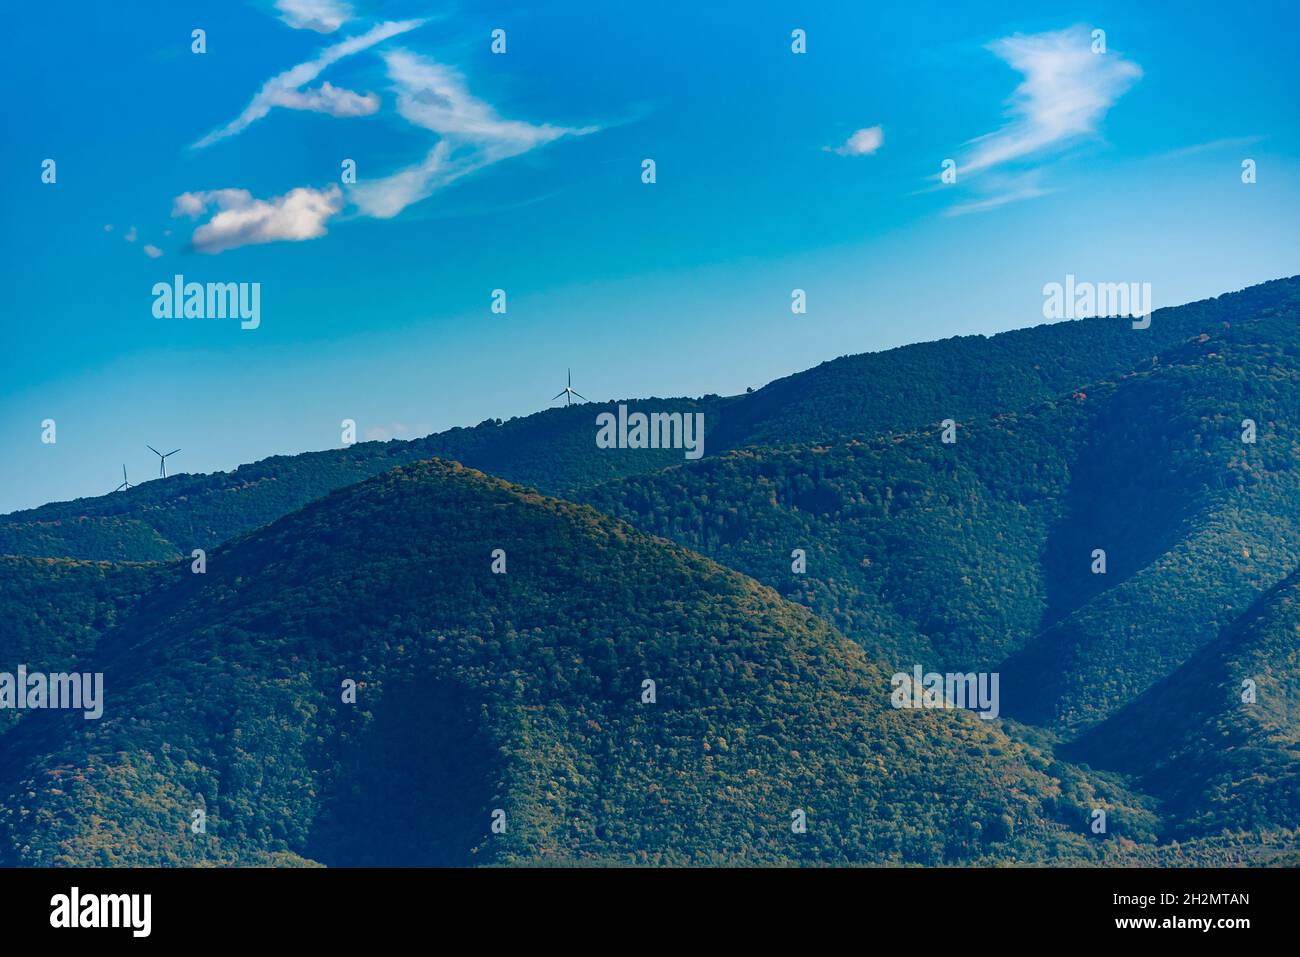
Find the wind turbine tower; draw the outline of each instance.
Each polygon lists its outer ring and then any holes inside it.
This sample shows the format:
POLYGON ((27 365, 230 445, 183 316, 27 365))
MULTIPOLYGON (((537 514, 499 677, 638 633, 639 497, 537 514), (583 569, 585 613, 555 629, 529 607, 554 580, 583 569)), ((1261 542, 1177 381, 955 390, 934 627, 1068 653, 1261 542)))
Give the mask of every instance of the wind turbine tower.
POLYGON ((165 454, 159 452, 151 446, 146 447, 160 458, 160 468, 159 477, 166 477, 166 469, 165 462, 166 458, 177 453, 181 449, 177 449, 165 454))

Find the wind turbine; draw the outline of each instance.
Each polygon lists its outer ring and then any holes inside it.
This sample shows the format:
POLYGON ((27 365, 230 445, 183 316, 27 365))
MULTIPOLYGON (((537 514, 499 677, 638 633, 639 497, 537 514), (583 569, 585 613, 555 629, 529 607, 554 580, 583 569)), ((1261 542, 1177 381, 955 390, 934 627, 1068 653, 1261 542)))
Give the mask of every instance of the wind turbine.
POLYGON ((116 492, 132 488, 133 486, 128 480, 125 466, 123 463, 123 483, 114 490, 116 492))
POLYGON ((160 457, 160 477, 166 477, 165 459, 170 456, 175 454, 181 450, 177 449, 165 454, 159 452, 151 446, 146 447, 160 457))
POLYGON ((566 397, 566 406, 571 405, 572 397, 575 396, 585 401, 585 397, 575 391, 571 385, 571 368, 568 372, 568 378, 566 387, 562 392, 553 397, 552 402, 561 397, 566 397))

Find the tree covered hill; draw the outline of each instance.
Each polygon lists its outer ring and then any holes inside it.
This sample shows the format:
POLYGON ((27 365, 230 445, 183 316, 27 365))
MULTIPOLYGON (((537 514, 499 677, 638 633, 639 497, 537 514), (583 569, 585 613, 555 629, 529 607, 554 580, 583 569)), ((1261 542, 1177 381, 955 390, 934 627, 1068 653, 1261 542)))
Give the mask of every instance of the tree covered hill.
POLYGON ((1067 752, 1127 772, 1164 798, 1169 835, 1175 839, 1205 833, 1294 830, 1300 820, 1300 574, 1296 572, 1262 596, 1251 609, 1175 671, 1106 722, 1088 732, 1067 752))
POLYGON ((0 668, 48 662, 106 671, 111 709, 100 722, 40 711, 0 724, 0 863, 647 863, 1288 862, 1297 852, 1294 598, 1300 546, 1300 278, 1156 313, 1147 331, 1116 320, 1083 321, 840 359, 742 397, 634 402, 639 410, 704 412, 706 459, 685 462, 680 452, 596 448, 595 403, 423 438, 268 459, 226 474, 173 476, 129 491, 0 517, 0 566, 0 668), (888 675, 916 664, 930 671, 999 671, 1004 720, 890 709, 888 675), (195 546, 209 549, 207 575, 175 560, 195 546), (428 457, 450 457, 533 487, 516 485, 428 457), (1257 703, 1235 701, 1243 674, 1258 683, 1257 703), (1089 813, 1107 809, 1108 835, 1088 832, 1089 813), (195 807, 209 815, 205 836, 187 829, 195 807), (508 573, 491 574, 492 549, 506 550, 508 573), (808 811, 808 833, 790 831, 792 810, 808 811), (355 705, 339 701, 345 678, 359 682, 355 705), (640 703, 644 679, 656 681, 656 704, 640 703), (509 824, 493 835, 490 814, 499 808, 509 824), (942 441, 946 418, 956 419, 956 443, 942 441))
POLYGON ((329 864, 604 863, 936 863, 1097 860, 1155 832, 1155 816, 1115 780, 1069 767, 968 712, 892 709, 888 674, 814 615, 743 576, 584 507, 553 500, 453 464, 430 462, 401 468, 335 493, 210 555, 206 575, 178 566, 102 638, 86 666, 105 671, 108 705, 100 722, 64 712, 33 712, 8 734, 0 756, 0 864, 322 863, 329 864), (1115 824, 1108 839, 1085 833, 1090 807, 1110 806, 1115 824), (195 809, 206 812, 206 833, 192 833, 195 809), (505 550, 505 573, 491 571, 496 548, 505 550), (807 815, 806 833, 792 829, 796 810, 807 815), (348 679, 356 681, 355 704, 342 700, 348 679))
POLYGON ((907 430, 947 418, 962 420, 1021 409, 1070 393, 1090 383, 1118 378, 1126 373, 1147 368, 1153 356, 1203 333, 1300 312, 1300 275, 1263 283, 1237 292, 1154 312, 1148 329, 1134 329, 1128 319, 1092 319, 1046 324, 989 336, 961 336, 873 353, 842 357, 772 383, 748 398, 720 423, 715 448, 737 448, 749 445, 790 445, 907 430))
MULTIPOLYGON (((46 673, 76 669, 91 656, 101 638, 121 621, 159 578, 160 568, 143 564, 0 556, 0 671, 12 672, 20 665, 46 673)), ((24 711, 0 709, 0 739, 23 717, 24 711)))
MULTIPOLYGON (((629 400, 631 411, 701 411, 706 417, 705 455, 752 446, 798 446, 905 431, 952 417, 963 421, 1019 410, 1150 366, 1152 357, 1197 335, 1300 313, 1300 277, 1267 283, 1210 300, 1155 312, 1149 329, 1135 330, 1127 320, 1098 319, 1050 324, 989 337, 967 336, 834 360, 742 396, 629 400)), ((331 491, 403 464, 432 457, 451 459, 557 496, 572 498, 601 483, 648 474, 683 462, 681 450, 639 450, 632 454, 612 454, 595 446, 595 415, 617 403, 589 403, 504 421, 492 420, 411 441, 370 442, 333 450, 267 458, 225 473, 170 476, 124 492, 67 502, 0 516, 0 553, 116 560, 158 560, 208 548, 266 524, 331 491)))
POLYGON ((916 662, 944 669, 1002 669, 1007 712, 1036 723, 1074 730, 1102 720, 1167 674, 1300 563, 1300 348, 1296 317, 1286 313, 1200 335, 1149 360, 1145 369, 1021 411, 958 423, 955 443, 944 443, 941 423, 873 439, 774 449, 749 449, 598 487, 582 497, 592 505, 745 572, 828 618, 875 656, 903 669, 916 662), (806 571, 794 569, 796 548, 806 554, 806 571), (1254 423, 1254 442, 1242 441, 1247 418, 1254 423))

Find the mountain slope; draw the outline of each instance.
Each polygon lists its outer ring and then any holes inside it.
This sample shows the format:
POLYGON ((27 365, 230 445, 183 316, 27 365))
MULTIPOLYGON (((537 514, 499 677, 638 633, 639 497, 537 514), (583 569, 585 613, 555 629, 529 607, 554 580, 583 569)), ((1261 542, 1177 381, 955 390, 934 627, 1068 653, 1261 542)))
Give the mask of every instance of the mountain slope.
POLYGON ((1296 829, 1300 818, 1300 570, 1269 591, 1249 611, 1164 680, 1068 749, 1070 754, 1133 774, 1163 799, 1170 835, 1176 838, 1225 831, 1296 829))
MULTIPOLYGON (((803 445, 919 428, 948 417, 964 420, 1023 409, 1151 365, 1151 357, 1198 334, 1300 312, 1300 277, 1292 277, 1201 302, 1155 312, 1149 329, 1134 330, 1126 320, 1097 319, 1058 323, 988 337, 968 336, 839 359, 778 381, 746 396, 630 401, 632 411, 700 411, 706 416, 706 455, 753 445, 803 445)), ((502 422, 490 420, 472 429, 457 429, 409 442, 364 443, 345 449, 274 457, 225 473, 171 476, 122 493, 45 506, 0 517, 0 553, 149 560, 186 554, 194 547, 208 548, 270 522, 335 489, 403 464, 431 457, 453 459, 549 493, 571 498, 603 482, 654 472, 682 461, 680 450, 640 450, 634 455, 611 455, 595 446, 595 415, 615 406, 591 403, 502 422)))
POLYGON ((1073 450, 1092 412, 1069 399, 1028 413, 959 424, 956 444, 944 444, 939 424, 870 441, 852 441, 790 449, 750 449, 592 489, 582 500, 650 532, 668 537, 752 576, 829 619, 875 656, 906 670, 915 662, 938 668, 989 670, 1022 645, 1048 611, 1048 584, 1039 560, 1068 482, 1073 450), (794 550, 802 550, 807 566, 796 571, 794 550))
MULTIPOLYGON (((1071 600, 1057 599, 1057 611, 1030 645, 1006 663, 1009 711, 1027 720, 1077 730, 1105 718, 1176 668, 1300 563, 1300 446, 1294 437, 1300 424, 1300 356, 1294 319, 1288 315, 1202 337, 1162 356, 1160 370, 1119 383, 1106 413, 1086 437, 1055 538, 1072 554, 1084 554, 1091 543, 1106 548, 1109 566, 1106 576, 1076 575, 1100 583, 1091 591, 1076 585, 1071 600), (1245 421, 1255 423, 1255 442, 1243 441, 1245 421)), ((1063 597, 1068 594, 1068 578, 1058 576, 1063 597)))
POLYGON ((550 500, 453 464, 420 463, 344 489, 210 555, 206 576, 181 567, 100 643, 92 664, 105 672, 109 700, 101 722, 59 712, 34 713, 10 734, 0 761, 0 863, 728 863, 929 863, 1097 856, 1108 843, 1081 835, 1089 806, 1103 800, 1138 833, 1150 832, 1154 818, 1113 783, 1066 769, 1054 777, 1050 759, 966 711, 894 710, 887 675, 818 619, 742 576, 579 506, 550 500), (206 834, 188 830, 194 808, 206 809, 206 834), (494 547, 506 550, 506 574, 489 569, 494 547), (341 701, 341 683, 358 682, 356 704, 341 701), (807 813, 807 834, 790 829, 796 808, 807 813), (642 703, 644 680, 656 681, 656 703, 642 703), (490 833, 493 810, 504 811, 505 833, 490 833))
MULTIPOLYGON (((21 665, 43 673, 72 670, 92 654, 100 639, 128 614, 154 583, 157 569, 148 565, 0 556, 0 671, 13 672, 21 665)), ((0 711, 0 737, 11 729, 24 713, 6 708, 0 711)))
POLYGON ((775 449, 748 449, 597 487, 581 497, 592 505, 738 568, 825 616, 876 656, 904 669, 916 662, 941 670, 1000 669, 1007 714, 1071 731, 1097 723, 1165 676, 1300 562, 1300 445, 1300 344, 1295 315, 1286 313, 1196 336, 1148 361, 1147 368, 1019 412, 959 423, 956 444, 943 444, 941 424, 876 439, 775 449), (792 550, 806 551, 806 572, 792 571, 792 550), (1255 422, 1254 442, 1242 441, 1245 420, 1255 422), (1095 566, 1097 549, 1105 552, 1105 569, 1095 566))

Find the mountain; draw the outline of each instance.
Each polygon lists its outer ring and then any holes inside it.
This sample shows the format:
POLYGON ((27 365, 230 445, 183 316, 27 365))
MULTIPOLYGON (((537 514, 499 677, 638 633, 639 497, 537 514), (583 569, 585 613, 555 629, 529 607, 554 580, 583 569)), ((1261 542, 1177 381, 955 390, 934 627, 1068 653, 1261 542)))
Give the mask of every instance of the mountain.
POLYGON ((109 703, 99 722, 58 710, 33 713, 11 731, 0 759, 0 864, 187 864, 946 863, 1100 858, 1114 843, 1084 835, 1090 806, 1112 805, 1117 831, 1150 836, 1155 816, 1112 780, 1069 768, 967 711, 891 708, 889 676, 833 628, 752 580, 584 507, 550 499, 454 464, 429 462, 398 469, 340 491, 210 554, 206 575, 178 566, 100 641, 86 669, 103 670, 109 703), (206 833, 189 830, 195 808, 206 810, 206 833), (505 573, 491 571, 495 548, 505 549, 505 573), (806 834, 791 830, 794 811, 806 814, 806 834), (358 683, 354 705, 340 691, 348 678, 358 683), (504 812, 505 833, 490 830, 496 810, 504 812), (655 702, 643 702, 647 678, 655 682, 655 702))
POLYGON ((1288 313, 1198 335, 1148 361, 1146 368, 1016 412, 958 423, 955 443, 944 443, 941 423, 875 438, 774 449, 747 449, 597 487, 580 497, 597 508, 735 567, 818 612, 892 667, 1001 671, 1006 713, 1071 732, 1104 719, 1176 667, 1300 563, 1300 452, 1293 438, 1300 426, 1300 315, 1288 313), (806 573, 791 571, 794 549, 806 552, 806 573), (1255 423, 1254 442, 1242 441, 1246 419, 1255 423), (1096 549, 1105 552, 1104 572, 1097 564, 1096 549))
POLYGON ((963 863, 1286 864, 1300 859, 1295 668, 1300 550, 1300 277, 1153 314, 1151 329, 1093 319, 839 359, 743 396, 634 400, 632 411, 697 411, 706 417, 705 457, 690 461, 681 451, 597 447, 596 402, 423 438, 274 458, 213 476, 176 476, 124 492, 0 517, 0 660, 104 671, 112 707, 99 722, 56 712, 6 713, 0 757, 0 863, 739 863, 963 863), (890 707, 890 675, 922 671, 998 674, 1001 718, 890 707), (209 815, 205 836, 186 830, 196 806, 209 815), (191 574, 188 554, 206 548, 208 573, 191 574), (792 810, 808 812, 808 834, 790 831, 792 810), (339 701, 345 678, 359 682, 356 704, 339 701), (640 703, 644 679, 656 681, 657 703, 640 703), (491 573, 495 548, 507 553, 508 573, 491 573), (1096 809, 1108 814, 1105 834, 1088 829, 1096 809), (488 827, 497 808, 509 823, 501 835, 488 827))
MULTIPOLYGON (((1095 319, 1056 323, 992 336, 968 336, 837 359, 742 396, 628 400, 629 411, 702 412, 706 423, 705 456, 752 446, 803 446, 921 428, 949 417, 965 421, 1052 401, 1095 382, 1110 381, 1149 366, 1153 356, 1198 335, 1297 312, 1299 277, 1274 281, 1213 299, 1154 312, 1150 328, 1135 330, 1127 320, 1095 319)), ((595 415, 616 408, 617 403, 591 403, 457 429, 411 441, 369 442, 335 450, 273 457, 223 473, 169 476, 120 493, 43 506, 0 517, 0 554, 148 561, 188 555, 194 547, 209 548, 268 523, 331 491, 403 464, 434 457, 451 459, 559 497, 574 498, 585 490, 613 480, 648 474, 684 461, 681 450, 638 450, 633 454, 614 454, 595 446, 595 415)))

